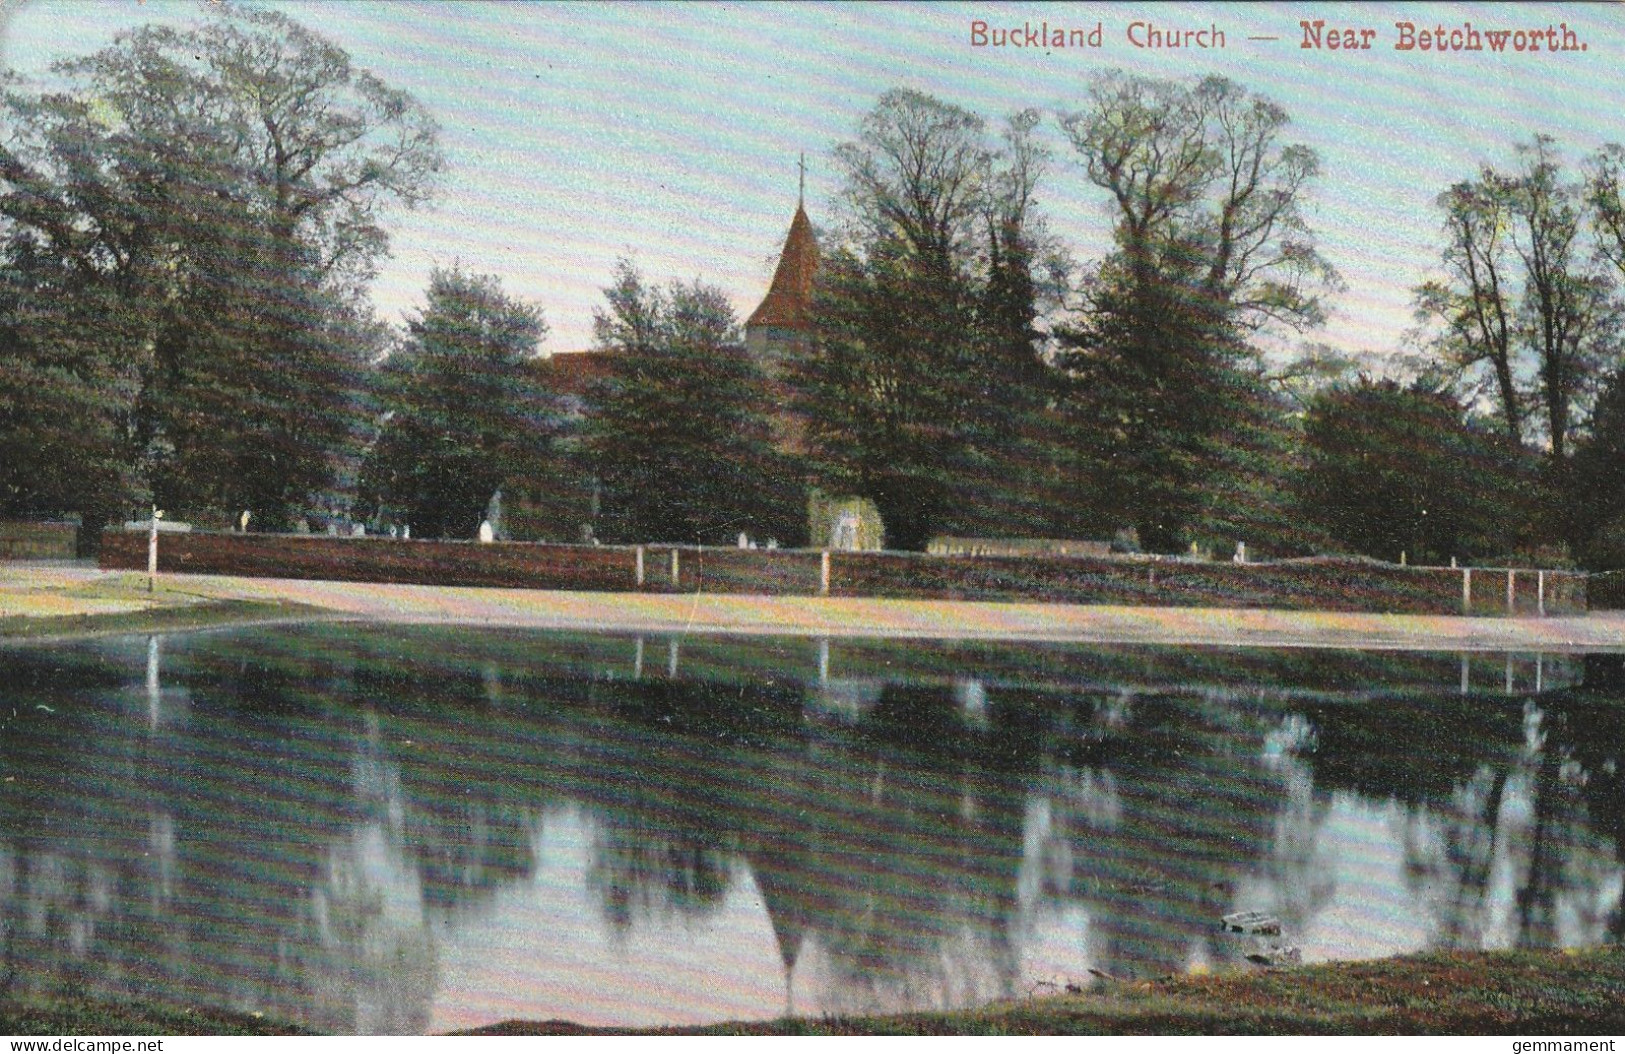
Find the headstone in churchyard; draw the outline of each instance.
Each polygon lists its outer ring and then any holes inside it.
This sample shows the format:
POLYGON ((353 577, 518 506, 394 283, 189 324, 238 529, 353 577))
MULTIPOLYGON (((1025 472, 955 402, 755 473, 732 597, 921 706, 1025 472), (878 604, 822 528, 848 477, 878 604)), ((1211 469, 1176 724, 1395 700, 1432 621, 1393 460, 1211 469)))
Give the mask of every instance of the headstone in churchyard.
POLYGON ((402 529, 402 539, 410 539, 410 524, 405 524, 402 529))
POLYGON ((365 525, 357 523, 352 525, 351 532, 351 536, 357 538, 365 537, 366 533, 365 525))
POLYGON ((504 535, 504 520, 503 497, 500 487, 493 494, 488 502, 484 518, 491 526, 493 534, 493 540, 504 535))
POLYGON ((250 510, 243 510, 239 519, 239 531, 246 533, 251 516, 250 510))
POLYGON ((848 510, 842 512, 833 533, 831 548, 838 550, 850 551, 858 549, 859 518, 855 512, 848 510))
POLYGON ((741 531, 738 536, 738 548, 743 550, 751 548, 750 540, 746 532, 741 531))
POLYGON ((478 534, 478 538, 481 543, 490 543, 494 541, 495 534, 490 520, 483 520, 480 525, 478 534))

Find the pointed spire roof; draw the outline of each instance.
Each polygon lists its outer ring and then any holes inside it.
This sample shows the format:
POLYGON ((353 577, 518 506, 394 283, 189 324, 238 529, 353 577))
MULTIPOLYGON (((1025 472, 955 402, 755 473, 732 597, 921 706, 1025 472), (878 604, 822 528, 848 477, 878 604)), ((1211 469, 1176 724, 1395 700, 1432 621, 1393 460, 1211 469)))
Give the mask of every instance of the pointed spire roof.
POLYGON ((747 322, 747 327, 769 327, 802 330, 810 327, 813 282, 818 260, 818 250, 812 226, 803 208, 799 202, 768 293, 747 322))

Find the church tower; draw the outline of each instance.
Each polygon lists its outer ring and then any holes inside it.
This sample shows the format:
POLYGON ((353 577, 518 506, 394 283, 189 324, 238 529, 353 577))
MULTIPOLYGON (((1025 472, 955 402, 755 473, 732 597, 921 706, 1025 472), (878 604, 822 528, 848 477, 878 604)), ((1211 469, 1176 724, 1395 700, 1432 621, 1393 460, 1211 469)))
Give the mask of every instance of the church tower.
POLYGON ((746 347, 774 382, 782 382, 786 358, 799 347, 805 346, 811 340, 813 284, 818 264, 818 248, 811 224, 804 207, 804 185, 805 167, 802 163, 802 187, 796 211, 768 292, 746 323, 746 347))
MULTIPOLYGON (((774 409, 771 425, 774 445, 783 453, 800 456, 809 453, 807 421, 794 410, 791 364, 796 357, 811 350, 814 341, 813 290, 819 259, 817 241, 805 209, 805 157, 800 161, 800 184, 797 207, 767 294, 745 324, 746 350, 764 374, 774 409)), ((869 500, 852 496, 831 496, 814 489, 809 494, 808 513, 809 535, 812 546, 842 549, 880 549, 884 534, 878 511, 869 500)))
POLYGON ((775 445, 790 453, 805 453, 805 427, 791 412, 789 360, 812 344, 813 285, 818 263, 818 248, 813 229, 804 207, 805 164, 803 160, 798 204, 767 295, 745 323, 746 349, 764 373, 777 410, 773 424, 775 445))

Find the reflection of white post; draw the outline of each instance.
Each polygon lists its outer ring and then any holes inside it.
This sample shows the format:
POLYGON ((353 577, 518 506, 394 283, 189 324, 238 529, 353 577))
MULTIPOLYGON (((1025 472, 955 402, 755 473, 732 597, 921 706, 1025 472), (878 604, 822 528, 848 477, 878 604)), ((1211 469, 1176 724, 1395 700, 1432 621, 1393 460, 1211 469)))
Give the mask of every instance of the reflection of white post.
POLYGON ((1543 692, 1543 654, 1537 652, 1535 663, 1535 691, 1537 695, 1543 692))
POLYGON ((679 646, 678 638, 672 637, 669 642, 668 653, 668 677, 674 679, 677 677, 678 668, 679 646))
POLYGON ((1509 650, 1506 657, 1505 684, 1505 693, 1509 695, 1513 694, 1514 686, 1513 655, 1509 650))
POLYGON ((820 596, 828 596, 830 591, 831 565, 831 555, 827 549, 822 551, 821 558, 820 596))
POLYGON ((643 636, 636 637, 636 643, 634 659, 634 678, 641 679, 643 675, 645 642, 643 636))
POLYGON ((158 635, 150 635, 148 641, 146 673, 146 687, 148 708, 149 728, 154 731, 158 727, 161 708, 161 690, 159 672, 160 648, 158 635))
POLYGON ((1466 696, 1469 692, 1469 658, 1468 654, 1464 652, 1461 656, 1460 665, 1460 694, 1466 696))
POLYGON ((830 649, 828 637, 819 639, 818 661, 819 665, 819 682, 821 686, 826 686, 829 678, 829 657, 830 649))

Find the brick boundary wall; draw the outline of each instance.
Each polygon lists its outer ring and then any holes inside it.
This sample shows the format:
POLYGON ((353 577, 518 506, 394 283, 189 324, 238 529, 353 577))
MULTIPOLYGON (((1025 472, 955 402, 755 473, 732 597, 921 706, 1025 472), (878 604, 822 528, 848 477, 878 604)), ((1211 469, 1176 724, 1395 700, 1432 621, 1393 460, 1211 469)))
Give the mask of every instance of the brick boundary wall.
MULTIPOLYGON (((1356 559, 1320 559, 1248 564, 1136 558, 987 556, 953 557, 900 553, 747 550, 664 545, 596 546, 193 532, 159 537, 159 571, 365 582, 627 592, 813 596, 823 592, 824 562, 828 561, 828 595, 843 597, 1256 608, 1409 614, 1494 616, 1585 613, 1588 582, 1583 572, 1522 569, 1406 567, 1356 559)), ((99 561, 103 568, 146 570, 147 536, 139 531, 106 531, 99 561)))
POLYGON ((0 559, 7 560, 32 559, 73 559, 77 556, 78 528, 70 523, 13 521, 0 521, 0 559))
POLYGON ((1625 610, 1625 569, 1591 575, 1587 584, 1588 600, 1591 610, 1625 610))

